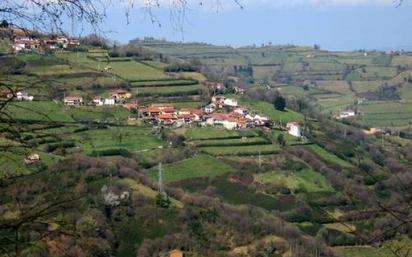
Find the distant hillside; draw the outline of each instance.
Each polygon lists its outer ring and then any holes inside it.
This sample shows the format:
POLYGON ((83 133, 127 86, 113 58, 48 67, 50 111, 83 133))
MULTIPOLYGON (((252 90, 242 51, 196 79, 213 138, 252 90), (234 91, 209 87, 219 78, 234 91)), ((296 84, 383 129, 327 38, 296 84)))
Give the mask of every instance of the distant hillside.
POLYGON ((312 47, 303 47, 290 45, 280 46, 269 45, 234 48, 229 46, 218 46, 202 43, 179 43, 149 38, 149 39, 130 41, 132 43, 162 54, 186 60, 198 60, 205 66, 222 68, 208 68, 207 70, 217 77, 221 76, 220 72, 225 69, 225 75, 239 79, 250 88, 258 88, 265 84, 267 90, 276 90, 285 95, 306 98, 315 103, 324 114, 331 114, 349 108, 357 109, 360 115, 356 119, 360 124, 365 126, 396 127, 408 125, 412 117, 412 96, 411 92, 412 84, 412 54, 407 52, 391 51, 366 51, 336 52, 326 51, 312 47), (375 96, 381 91, 385 85, 395 89, 391 94, 396 96, 375 96))

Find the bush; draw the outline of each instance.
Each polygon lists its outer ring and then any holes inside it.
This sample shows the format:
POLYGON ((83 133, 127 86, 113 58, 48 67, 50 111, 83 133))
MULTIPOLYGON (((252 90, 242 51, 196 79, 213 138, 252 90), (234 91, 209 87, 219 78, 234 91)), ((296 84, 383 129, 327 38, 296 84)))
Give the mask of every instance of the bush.
POLYGON ((132 153, 125 149, 121 148, 117 149, 113 149, 97 150, 91 151, 93 152, 89 155, 93 157, 110 156, 122 156, 128 158, 132 157, 133 156, 132 153))

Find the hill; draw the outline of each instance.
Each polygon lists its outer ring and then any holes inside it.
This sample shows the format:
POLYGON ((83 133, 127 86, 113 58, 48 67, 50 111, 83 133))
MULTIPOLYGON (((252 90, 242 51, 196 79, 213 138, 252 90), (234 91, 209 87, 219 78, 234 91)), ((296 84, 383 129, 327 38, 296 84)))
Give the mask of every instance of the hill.
MULTIPOLYGON (((173 249, 183 250, 189 256, 355 256, 389 256, 396 247, 410 248, 410 226, 401 220, 410 216, 410 171, 412 164, 410 132, 407 127, 409 120, 410 57, 408 53, 353 52, 341 53, 296 46, 274 46, 234 48, 194 43, 183 44, 154 40, 142 40, 120 49, 103 49, 86 45, 75 51, 64 50, 41 54, 32 53, 6 54, 0 56, 1 87, 0 162, 0 244, 2 251, 31 256, 59 256, 62 252, 78 256, 161 256, 173 249), (250 114, 268 117, 269 123, 233 129, 203 121, 169 125, 143 115, 154 102, 164 108, 174 107, 173 114, 204 107, 217 95, 235 101, 250 114), (331 113, 348 108, 356 109, 358 116, 348 119, 336 119, 331 113), (304 137, 290 135, 286 124, 290 122, 300 125, 304 137), (365 126, 390 127, 387 133, 364 133, 365 126), (274 109, 273 100, 283 96, 286 101, 286 110, 274 109), (97 104, 93 100, 110 99, 114 96, 121 98, 114 104, 97 104), (20 100, 16 96, 8 97, 5 89, 25 93, 20 100), (83 102, 66 102, 68 96, 83 102), (234 89, 245 88, 244 94, 234 89), (398 129, 398 134, 389 133, 398 129)), ((221 115, 235 112, 231 106, 225 105, 215 111, 221 115)))

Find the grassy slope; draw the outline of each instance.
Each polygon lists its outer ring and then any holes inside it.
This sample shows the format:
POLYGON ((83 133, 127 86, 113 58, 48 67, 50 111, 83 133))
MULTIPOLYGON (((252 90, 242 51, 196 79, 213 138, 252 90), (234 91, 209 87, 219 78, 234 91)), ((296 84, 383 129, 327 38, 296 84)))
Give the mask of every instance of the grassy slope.
MULTIPOLYGON (((196 155, 196 156, 182 161, 171 164, 165 165, 163 167, 163 178, 165 182, 172 182, 186 179, 190 178, 203 177, 213 177, 220 176, 233 171, 233 169, 222 161, 213 157, 205 155, 196 155)), ((149 176, 154 179, 157 179, 158 171, 156 167, 149 171, 149 176)))
POLYGON ((312 170, 304 170, 302 171, 289 173, 277 171, 263 173, 255 175, 255 180, 261 183, 286 185, 290 189, 303 189, 309 192, 333 192, 333 189, 325 177, 318 173, 312 170))

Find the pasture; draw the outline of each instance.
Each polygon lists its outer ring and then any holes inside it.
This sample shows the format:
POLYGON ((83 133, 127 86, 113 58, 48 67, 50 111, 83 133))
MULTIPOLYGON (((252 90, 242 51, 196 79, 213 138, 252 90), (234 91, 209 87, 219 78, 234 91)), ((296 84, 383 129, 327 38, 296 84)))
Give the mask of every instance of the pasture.
MULTIPOLYGON (((170 164, 163 165, 163 180, 167 183, 183 180, 191 178, 204 177, 212 177, 221 176, 225 174, 233 171, 232 167, 220 160, 211 156, 200 154, 188 159, 177 162, 170 164)), ((149 171, 149 175, 153 180, 157 180, 158 172, 158 168, 154 167, 149 171)))
POLYGON ((309 169, 305 170, 299 171, 275 171, 262 173, 254 175, 255 181, 264 184, 284 185, 293 191, 298 190, 303 190, 307 192, 333 192, 334 190, 326 179, 321 174, 309 169))

